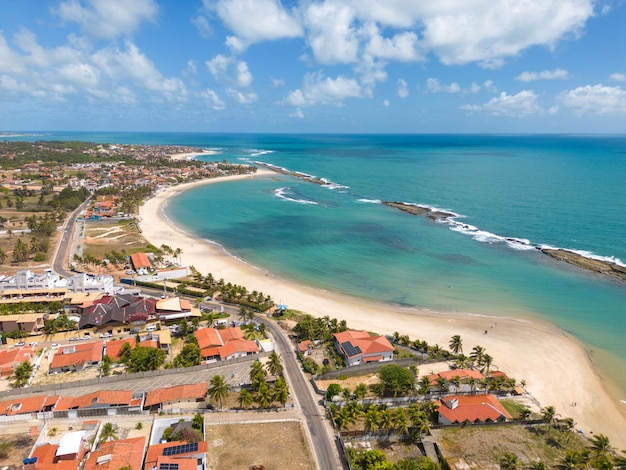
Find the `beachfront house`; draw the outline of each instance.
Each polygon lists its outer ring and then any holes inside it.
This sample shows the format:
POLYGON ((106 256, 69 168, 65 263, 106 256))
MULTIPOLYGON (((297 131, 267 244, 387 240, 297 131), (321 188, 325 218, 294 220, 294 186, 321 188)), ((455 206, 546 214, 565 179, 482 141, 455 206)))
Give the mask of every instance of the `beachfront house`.
POLYGON ((372 336, 366 330, 359 331, 349 330, 342 332, 333 334, 333 341, 336 349, 343 358, 346 366, 353 366, 372 362, 389 361, 393 359, 394 347, 384 336, 372 336))

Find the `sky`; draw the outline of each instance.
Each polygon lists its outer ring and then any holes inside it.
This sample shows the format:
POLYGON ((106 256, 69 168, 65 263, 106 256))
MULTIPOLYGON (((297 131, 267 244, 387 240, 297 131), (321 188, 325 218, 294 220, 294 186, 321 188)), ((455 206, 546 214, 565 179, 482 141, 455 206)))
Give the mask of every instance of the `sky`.
POLYGON ((626 133, 626 0, 42 0, 0 0, 0 131, 99 131, 328 133, 626 133))

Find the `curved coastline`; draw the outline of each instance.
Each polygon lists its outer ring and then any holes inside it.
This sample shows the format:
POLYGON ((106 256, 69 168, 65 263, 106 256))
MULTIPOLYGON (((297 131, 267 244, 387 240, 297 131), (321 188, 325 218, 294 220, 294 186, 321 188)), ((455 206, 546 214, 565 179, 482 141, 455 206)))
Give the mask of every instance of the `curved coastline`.
POLYGON ((156 246, 164 244, 183 248, 182 258, 204 274, 210 272, 215 276, 268 294, 293 308, 318 316, 326 315, 346 320, 350 327, 390 334, 395 331, 436 344, 447 346, 451 335, 460 334, 467 352, 475 345, 482 345, 494 358, 494 363, 508 375, 527 382, 527 388, 544 406, 553 405, 559 414, 574 418, 577 427, 589 432, 603 433, 609 436, 613 445, 619 448, 626 448, 626 407, 609 394, 583 346, 567 333, 548 323, 489 316, 404 307, 368 301, 332 292, 318 290, 273 275, 232 256, 220 245, 191 235, 178 228, 162 213, 167 199, 200 185, 272 175, 273 171, 265 169, 254 174, 223 177, 170 187, 158 193, 140 208, 141 225, 145 237, 156 246))

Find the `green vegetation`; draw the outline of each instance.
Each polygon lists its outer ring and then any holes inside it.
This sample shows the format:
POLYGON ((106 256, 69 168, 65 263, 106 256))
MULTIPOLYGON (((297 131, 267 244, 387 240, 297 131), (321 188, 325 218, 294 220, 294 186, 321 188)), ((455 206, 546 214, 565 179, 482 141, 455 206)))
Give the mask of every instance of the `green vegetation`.
POLYGON ((378 374, 380 382, 383 386, 384 394, 389 396, 408 395, 413 394, 415 390, 415 377, 411 371, 395 364, 389 364, 384 366, 379 370, 378 374))

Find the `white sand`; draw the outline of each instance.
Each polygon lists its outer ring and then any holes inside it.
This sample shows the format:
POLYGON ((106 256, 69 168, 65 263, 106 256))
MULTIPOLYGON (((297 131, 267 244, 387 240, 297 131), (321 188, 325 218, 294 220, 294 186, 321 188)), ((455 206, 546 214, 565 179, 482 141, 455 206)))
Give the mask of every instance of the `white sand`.
POLYGON ((181 153, 169 155, 172 160, 190 160, 199 155, 214 155, 219 152, 212 150, 200 149, 196 152, 181 153))
MULTIPOLYGON (((248 175, 238 175, 182 185, 164 190, 148 201, 140 208, 141 226, 144 236, 155 246, 167 245, 173 248, 181 248, 183 262, 193 266, 203 274, 212 273, 214 277, 271 295, 274 300, 315 316, 327 315, 347 321, 349 327, 388 334, 395 331, 447 348, 452 335, 458 334, 462 336, 464 353, 468 356, 474 346, 481 345, 494 359, 494 366, 520 381, 525 379, 527 390, 544 406, 553 405, 560 417, 572 417, 588 436, 591 432, 607 434, 615 447, 626 450, 626 406, 607 392, 582 346, 571 337, 553 325, 514 319, 404 308, 313 289, 262 271, 228 255, 220 246, 196 238, 180 231, 163 216, 162 207, 167 199, 198 185, 256 177, 248 175)), ((267 170, 259 170, 255 176, 273 174, 267 170)))

